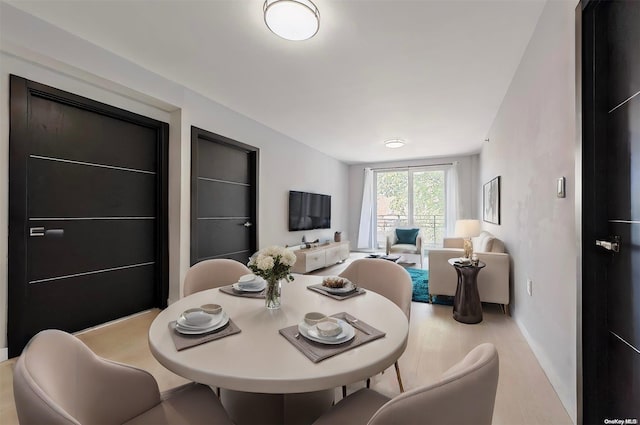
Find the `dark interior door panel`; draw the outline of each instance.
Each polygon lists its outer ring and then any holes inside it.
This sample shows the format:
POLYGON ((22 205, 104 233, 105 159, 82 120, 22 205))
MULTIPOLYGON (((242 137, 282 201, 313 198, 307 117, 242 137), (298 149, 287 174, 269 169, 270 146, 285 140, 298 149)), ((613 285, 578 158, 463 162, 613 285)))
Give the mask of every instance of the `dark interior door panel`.
POLYGON ((33 236, 28 238, 27 253, 28 264, 38 264, 38 267, 29 268, 27 278, 29 282, 62 276, 151 262, 156 261, 155 238, 155 219, 149 220, 85 220, 43 221, 31 222, 31 228, 43 227, 44 236, 33 236))
POLYGON ((247 157, 247 152, 243 149, 234 148, 224 144, 215 143, 205 140, 201 140, 198 144, 198 153, 197 162, 199 171, 198 176, 201 177, 247 184, 251 183, 251 174, 247 157))
POLYGON ((241 255, 245 264, 248 262, 248 257, 253 253, 247 250, 250 242, 248 232, 244 225, 247 220, 199 220, 198 249, 198 254, 199 258, 208 258, 220 256, 229 253, 244 251, 241 255))
POLYGON ((155 264, 107 272, 84 275, 27 286, 27 296, 38 309, 29 309, 24 319, 24 327, 30 331, 21 337, 21 343, 26 344, 31 337, 30 333, 34 334, 43 329, 53 328, 74 332, 150 308, 155 306, 154 292, 155 264))
POLYGON ((249 213, 251 188, 248 186, 211 181, 198 179, 198 191, 199 195, 198 210, 198 217, 249 217, 249 213))
POLYGON ((157 177, 155 174, 132 172, 94 166, 90 166, 33 158, 29 158, 28 185, 29 191, 28 213, 30 218, 103 217, 156 217, 156 206, 157 177))
POLYGON ((30 98, 31 113, 29 117, 29 126, 32 137, 30 148, 31 154, 120 167, 153 171, 158 168, 158 157, 157 150, 158 140, 157 129, 124 119, 123 115, 109 114, 103 111, 97 112, 93 108, 85 109, 72 104, 64 103, 51 96, 42 97, 35 95, 30 98))

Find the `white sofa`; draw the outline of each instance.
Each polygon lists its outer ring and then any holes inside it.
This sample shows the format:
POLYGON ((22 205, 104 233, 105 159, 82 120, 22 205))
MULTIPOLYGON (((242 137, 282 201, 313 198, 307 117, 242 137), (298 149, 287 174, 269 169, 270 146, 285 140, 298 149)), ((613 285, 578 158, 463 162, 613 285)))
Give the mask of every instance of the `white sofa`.
MULTIPOLYGON (((472 239, 474 252, 482 262, 486 263, 486 267, 479 272, 477 279, 480 300, 484 302, 497 303, 501 305, 504 313, 508 315, 508 308, 510 295, 509 284, 509 275, 510 261, 509 256, 505 251, 504 243, 499 239, 495 238, 491 233, 484 231, 477 237, 472 239)), ((444 238, 443 248, 429 250, 428 254, 429 262, 429 280, 428 284, 430 296, 441 295, 455 296, 457 287, 457 275, 455 269, 447 262, 451 258, 461 257, 463 253, 463 238, 444 238)))

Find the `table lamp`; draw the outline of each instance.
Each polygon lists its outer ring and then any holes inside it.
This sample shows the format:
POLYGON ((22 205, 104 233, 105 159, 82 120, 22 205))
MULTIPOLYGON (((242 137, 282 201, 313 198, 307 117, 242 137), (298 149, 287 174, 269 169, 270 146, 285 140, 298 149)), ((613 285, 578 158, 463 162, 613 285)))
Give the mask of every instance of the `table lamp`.
POLYGON ((473 251, 473 246, 471 238, 479 235, 481 230, 480 221, 471 219, 466 219, 464 220, 457 220, 455 226, 455 234, 456 236, 464 238, 464 258, 472 259, 471 258, 473 251))

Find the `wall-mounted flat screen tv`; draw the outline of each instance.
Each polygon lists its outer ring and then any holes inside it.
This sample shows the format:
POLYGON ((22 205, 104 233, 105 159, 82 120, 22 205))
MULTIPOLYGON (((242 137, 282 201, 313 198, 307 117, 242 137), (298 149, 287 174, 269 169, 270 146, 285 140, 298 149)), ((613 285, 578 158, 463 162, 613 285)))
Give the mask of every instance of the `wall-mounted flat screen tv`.
POLYGON ((316 229, 326 229, 331 227, 331 195, 318 194, 298 191, 289 191, 289 231, 307 230, 316 229))

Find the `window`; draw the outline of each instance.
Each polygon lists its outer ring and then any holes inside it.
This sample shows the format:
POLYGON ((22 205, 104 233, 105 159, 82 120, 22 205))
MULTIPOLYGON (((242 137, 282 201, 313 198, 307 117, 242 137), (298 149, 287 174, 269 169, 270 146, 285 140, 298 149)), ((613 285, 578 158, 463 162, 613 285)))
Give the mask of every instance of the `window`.
POLYGON ((422 232, 423 245, 441 245, 446 230, 446 205, 445 170, 441 169, 418 168, 402 170, 380 170, 375 172, 376 216, 376 247, 380 249, 385 248, 386 234, 396 227, 420 227, 422 232))

